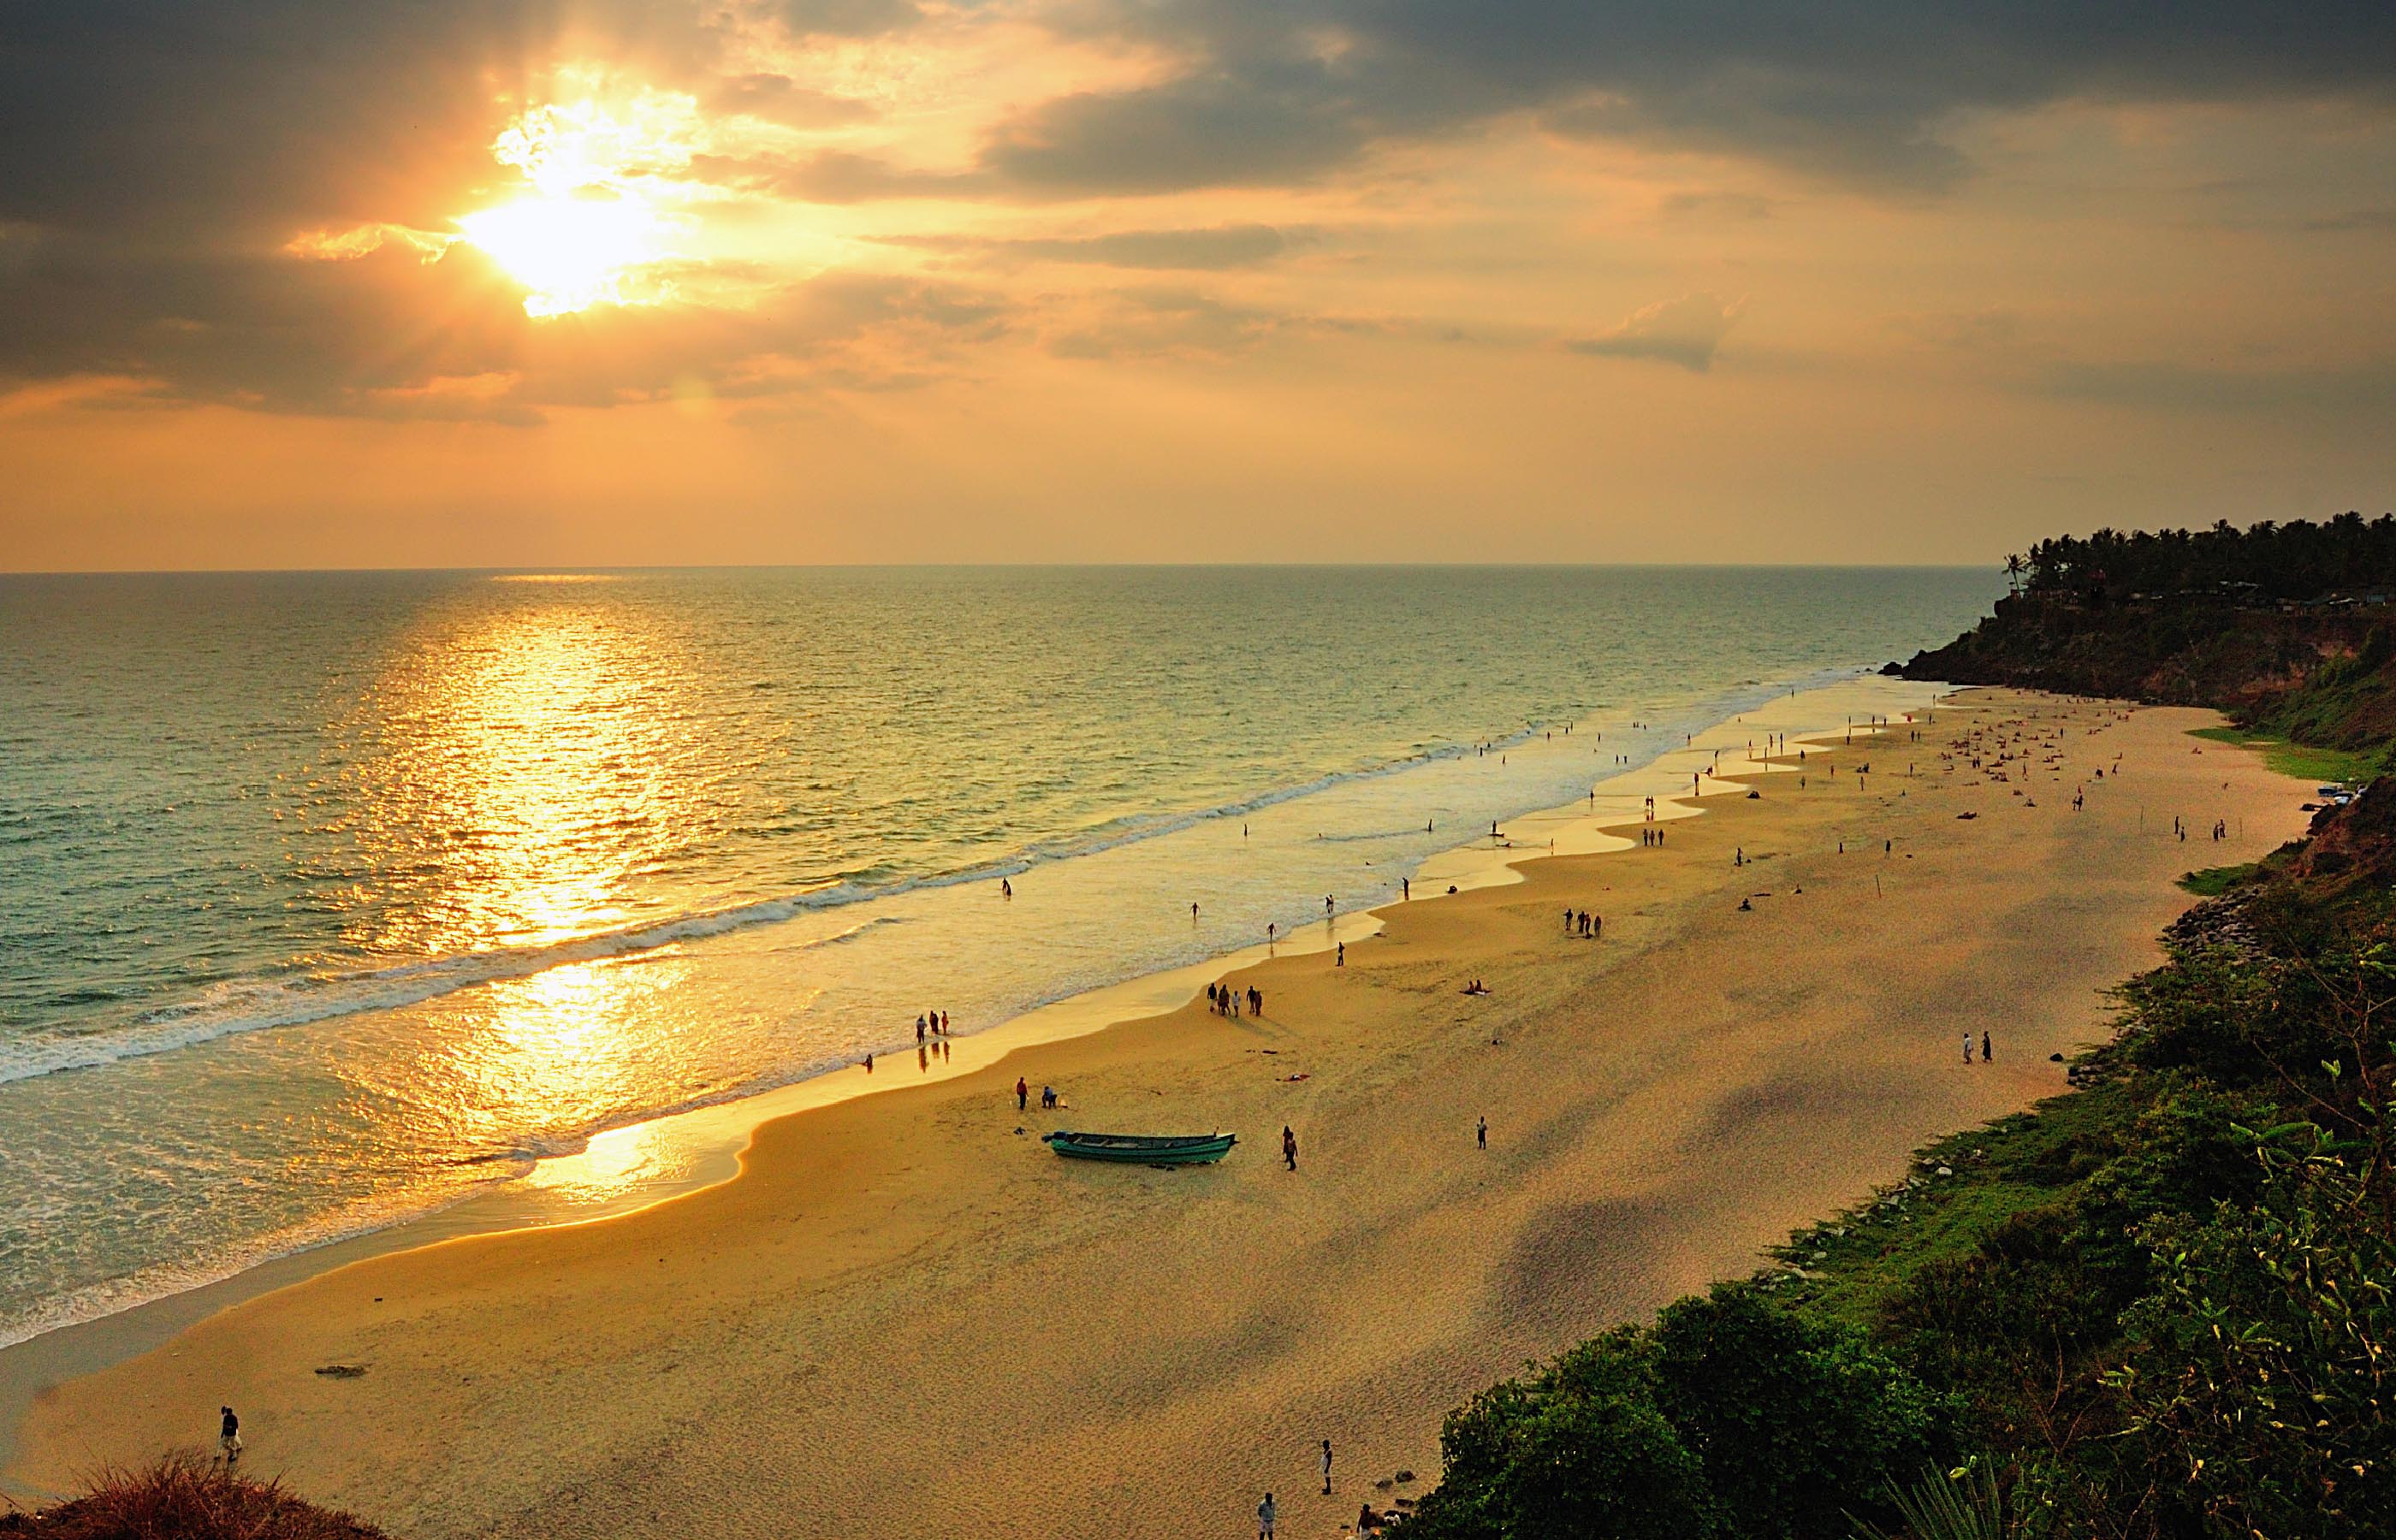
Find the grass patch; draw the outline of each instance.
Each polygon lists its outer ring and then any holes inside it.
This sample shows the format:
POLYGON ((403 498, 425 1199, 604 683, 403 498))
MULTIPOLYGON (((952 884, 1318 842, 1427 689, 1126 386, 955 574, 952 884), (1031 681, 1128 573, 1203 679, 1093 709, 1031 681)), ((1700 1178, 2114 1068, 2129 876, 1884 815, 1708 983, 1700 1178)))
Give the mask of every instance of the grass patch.
POLYGON ((1938 1141, 1917 1153, 1903 1182, 1877 1191, 1870 1201, 1794 1235, 1773 1254, 1812 1275, 1803 1279, 1785 1277, 1775 1286, 1777 1296, 1816 1315, 1870 1327, 1881 1319, 1884 1305, 1927 1266, 1971 1256, 2009 1220, 2050 1206, 2120 1149, 2133 1113, 2118 1087, 2104 1086, 2047 1098, 2031 1112, 2017 1113, 1938 1141))
POLYGON ((2261 863, 2246 863, 2199 870, 2183 874, 2177 881, 2177 884, 2189 893, 2206 897, 2217 896, 2255 876, 2261 863))
POLYGON ((2384 750, 2352 750, 2299 745, 2264 732, 2228 726, 2191 729, 2190 737, 2259 750, 2270 770, 2318 785, 2335 782, 2365 783, 2378 771, 2384 757, 2384 750))

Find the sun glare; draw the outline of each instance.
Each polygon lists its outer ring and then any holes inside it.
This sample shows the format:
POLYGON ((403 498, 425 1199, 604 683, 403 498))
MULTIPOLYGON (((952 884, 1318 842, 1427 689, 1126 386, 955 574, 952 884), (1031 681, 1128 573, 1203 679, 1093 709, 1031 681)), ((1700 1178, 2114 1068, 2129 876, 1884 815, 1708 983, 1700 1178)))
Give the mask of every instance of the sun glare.
POLYGON ((688 165, 692 105, 687 98, 659 95, 639 98, 620 115, 593 101, 542 106, 519 115, 493 143, 493 158, 520 171, 528 186, 521 197, 459 219, 459 232, 526 288, 525 310, 537 319, 568 314, 596 305, 655 302, 662 288, 646 270, 666 256, 672 220, 655 200, 659 172, 688 165))
POLYGON ((531 196, 459 220, 466 240, 486 252, 526 288, 525 311, 536 318, 576 312, 599 302, 627 303, 626 280, 632 270, 659 256, 659 222, 653 211, 633 198, 598 192, 591 195, 531 196))

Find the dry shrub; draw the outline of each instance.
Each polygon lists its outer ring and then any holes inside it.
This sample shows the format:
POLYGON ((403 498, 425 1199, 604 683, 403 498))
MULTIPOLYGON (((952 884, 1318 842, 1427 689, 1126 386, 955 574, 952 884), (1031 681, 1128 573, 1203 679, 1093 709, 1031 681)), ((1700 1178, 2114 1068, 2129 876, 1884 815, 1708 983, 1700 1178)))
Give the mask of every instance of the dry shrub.
POLYGON ((43 1511, 0 1514, 0 1534, 30 1540, 390 1540, 384 1532, 346 1513, 318 1507, 287 1492, 278 1480, 246 1478, 195 1454, 180 1452, 141 1469, 105 1468, 90 1480, 87 1494, 43 1511))

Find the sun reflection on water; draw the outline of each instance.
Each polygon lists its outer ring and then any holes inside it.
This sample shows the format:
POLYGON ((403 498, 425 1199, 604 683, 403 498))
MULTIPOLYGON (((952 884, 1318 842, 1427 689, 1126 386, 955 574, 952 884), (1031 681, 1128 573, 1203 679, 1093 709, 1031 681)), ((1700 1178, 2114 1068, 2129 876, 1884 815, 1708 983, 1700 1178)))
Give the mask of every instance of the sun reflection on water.
POLYGON ((637 880, 670 871, 717 833, 721 802, 692 768, 703 750, 682 703, 688 664, 674 638, 630 628, 620 609, 579 606, 490 613, 431 637, 393 667, 369 704, 385 741, 359 770, 366 786, 359 835, 373 870, 416 868, 431 886, 419 902, 357 916, 350 940, 375 952, 434 957, 503 947, 545 946, 619 928, 641 918, 623 899, 637 880))

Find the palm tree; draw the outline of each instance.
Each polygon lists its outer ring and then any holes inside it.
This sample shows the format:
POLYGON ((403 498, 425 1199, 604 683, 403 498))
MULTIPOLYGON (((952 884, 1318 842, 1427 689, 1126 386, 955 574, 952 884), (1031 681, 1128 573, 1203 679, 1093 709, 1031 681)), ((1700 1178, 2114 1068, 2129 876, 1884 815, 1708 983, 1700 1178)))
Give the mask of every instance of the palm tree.
POLYGON ((2006 556, 2003 568, 2008 578, 2011 591, 2017 596, 2021 591, 2021 580, 2028 564, 2020 554, 2016 553, 2006 556))

